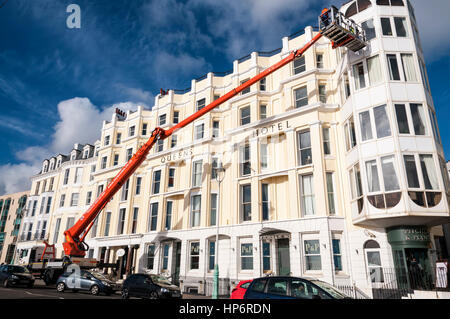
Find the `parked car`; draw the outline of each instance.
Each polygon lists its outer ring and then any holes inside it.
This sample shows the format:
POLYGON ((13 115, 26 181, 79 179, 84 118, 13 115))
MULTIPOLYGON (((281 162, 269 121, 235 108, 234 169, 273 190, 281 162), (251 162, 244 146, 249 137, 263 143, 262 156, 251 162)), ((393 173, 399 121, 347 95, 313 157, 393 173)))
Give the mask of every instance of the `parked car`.
POLYGON ((101 293, 105 293, 107 295, 114 293, 115 283, 99 273, 82 270, 79 273, 75 272, 71 273, 67 272, 61 275, 58 279, 56 283, 56 290, 59 292, 63 292, 67 289, 71 289, 76 292, 77 290, 88 291, 93 295, 97 295, 101 293))
POLYGON ((244 296, 244 299, 351 299, 346 295, 337 289, 329 284, 319 280, 312 278, 289 277, 285 276, 276 276, 272 277, 265 277, 254 279, 248 287, 244 296))
POLYGON ((241 280, 232 291, 230 299, 243 299, 244 295, 252 280, 241 280))
POLYGON ((122 298, 127 299, 130 297, 134 297, 154 299, 165 298, 181 298, 182 295, 178 286, 174 285, 164 277, 158 275, 150 274, 133 274, 126 279, 123 283, 122 288, 122 298))
POLYGON ((28 269, 22 266, 12 265, 4 265, 0 267, 0 284, 3 284, 4 287, 16 286, 21 285, 27 286, 29 288, 33 287, 35 279, 28 269))

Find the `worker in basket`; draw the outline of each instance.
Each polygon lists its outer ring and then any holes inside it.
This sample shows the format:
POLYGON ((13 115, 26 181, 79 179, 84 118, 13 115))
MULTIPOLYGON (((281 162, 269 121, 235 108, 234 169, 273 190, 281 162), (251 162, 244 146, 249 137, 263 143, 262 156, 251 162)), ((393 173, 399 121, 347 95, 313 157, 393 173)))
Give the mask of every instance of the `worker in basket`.
POLYGON ((330 24, 330 10, 328 8, 324 8, 322 11, 320 18, 323 25, 323 29, 327 28, 330 24))

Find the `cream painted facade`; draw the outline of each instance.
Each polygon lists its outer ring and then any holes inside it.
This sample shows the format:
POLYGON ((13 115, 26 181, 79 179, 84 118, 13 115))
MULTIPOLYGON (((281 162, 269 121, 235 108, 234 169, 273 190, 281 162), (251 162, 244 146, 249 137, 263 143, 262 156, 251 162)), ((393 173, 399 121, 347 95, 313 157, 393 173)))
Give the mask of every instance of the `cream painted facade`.
POLYGON ((6 263, 8 264, 12 262, 14 258, 15 248, 17 241, 23 213, 29 192, 29 191, 21 192, 0 196, 0 263, 6 263))
MULTIPOLYGON (((219 231, 219 268, 222 285, 271 273, 315 277, 336 284, 354 284, 367 293, 380 286, 379 273, 380 268, 401 267, 416 249, 413 243, 390 243, 398 226, 403 233, 422 232, 426 238, 426 261, 432 264, 436 258, 433 237, 442 233, 441 225, 449 221, 449 189, 442 148, 419 39, 415 34, 415 21, 408 6, 378 6, 375 0, 359 1, 372 4, 359 13, 354 1, 343 6, 344 13, 356 6, 356 13, 351 17, 358 23, 372 21, 376 35, 364 50, 356 54, 342 49, 332 50, 329 41, 323 38, 299 60, 268 76, 264 82, 253 85, 248 92, 235 97, 181 130, 155 147, 146 160, 100 214, 87 238, 90 256, 113 263, 118 259, 117 251, 122 248, 127 252, 122 260, 125 271, 163 273, 181 284, 183 291, 193 289, 209 295, 211 287, 216 235, 219 231), (221 185, 212 175, 216 161, 222 161, 225 170, 221 185), (387 18, 390 22, 393 34, 384 36, 387 18), (215 215, 220 222, 217 229, 215 215)), ((282 49, 271 52, 256 52, 234 62, 232 72, 221 74, 210 73, 193 81, 187 93, 170 90, 167 95, 157 96, 152 111, 140 107, 134 112, 127 112, 125 120, 114 114, 110 122, 104 122, 100 139, 92 146, 76 145, 70 156, 60 156, 44 161, 42 172, 33 177, 28 210, 36 213, 25 217, 21 234, 38 232, 56 244, 58 257, 62 256, 63 231, 75 222, 149 136, 153 127, 168 128, 278 61, 310 40, 316 32, 308 26, 303 34, 282 38, 282 49), (50 208, 39 213, 40 204, 50 208), (44 220, 46 233, 42 234, 44 220)), ((25 252, 40 245, 39 240, 25 240, 18 244, 23 262, 31 256, 25 252)))

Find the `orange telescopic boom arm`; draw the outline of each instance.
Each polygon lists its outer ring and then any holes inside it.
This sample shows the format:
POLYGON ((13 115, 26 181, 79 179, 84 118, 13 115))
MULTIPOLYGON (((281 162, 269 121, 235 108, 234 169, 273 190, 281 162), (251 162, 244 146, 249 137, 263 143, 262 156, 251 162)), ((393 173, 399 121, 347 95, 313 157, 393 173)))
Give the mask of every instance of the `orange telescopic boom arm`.
POLYGON ((210 111, 238 94, 245 89, 256 83, 270 74, 291 62, 296 58, 300 56, 322 37, 322 33, 318 33, 313 39, 300 49, 292 52, 285 58, 221 97, 171 128, 167 130, 157 127, 152 133, 149 139, 126 164, 92 205, 82 216, 73 227, 65 231, 64 234, 66 241, 63 245, 66 256, 77 257, 84 257, 88 246, 83 240, 92 226, 95 219, 108 202, 143 162, 151 149, 158 140, 167 138, 177 130, 186 126, 210 111))

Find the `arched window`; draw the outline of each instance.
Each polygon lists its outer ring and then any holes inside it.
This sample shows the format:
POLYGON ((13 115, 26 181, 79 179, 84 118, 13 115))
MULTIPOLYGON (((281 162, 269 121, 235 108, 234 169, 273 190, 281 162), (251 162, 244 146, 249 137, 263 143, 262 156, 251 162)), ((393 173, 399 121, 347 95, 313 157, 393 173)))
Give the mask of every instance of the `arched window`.
POLYGON ((369 278, 372 283, 380 283, 384 282, 383 270, 382 268, 380 248, 379 243, 373 240, 369 240, 364 243, 364 250, 366 259, 367 271, 369 278))
POLYGON ((348 18, 358 13, 357 9, 357 5, 356 0, 355 2, 351 4, 348 8, 345 13, 345 17, 348 18))
POLYGON ((378 5, 393 6, 404 6, 403 0, 377 0, 376 4, 378 5))
POLYGON ((348 18, 367 9, 368 8, 372 5, 370 0, 358 0, 354 2, 353 2, 348 8, 345 13, 345 17, 348 18))
POLYGON ((364 249, 379 249, 380 247, 380 245, 374 240, 369 240, 364 243, 364 249))

